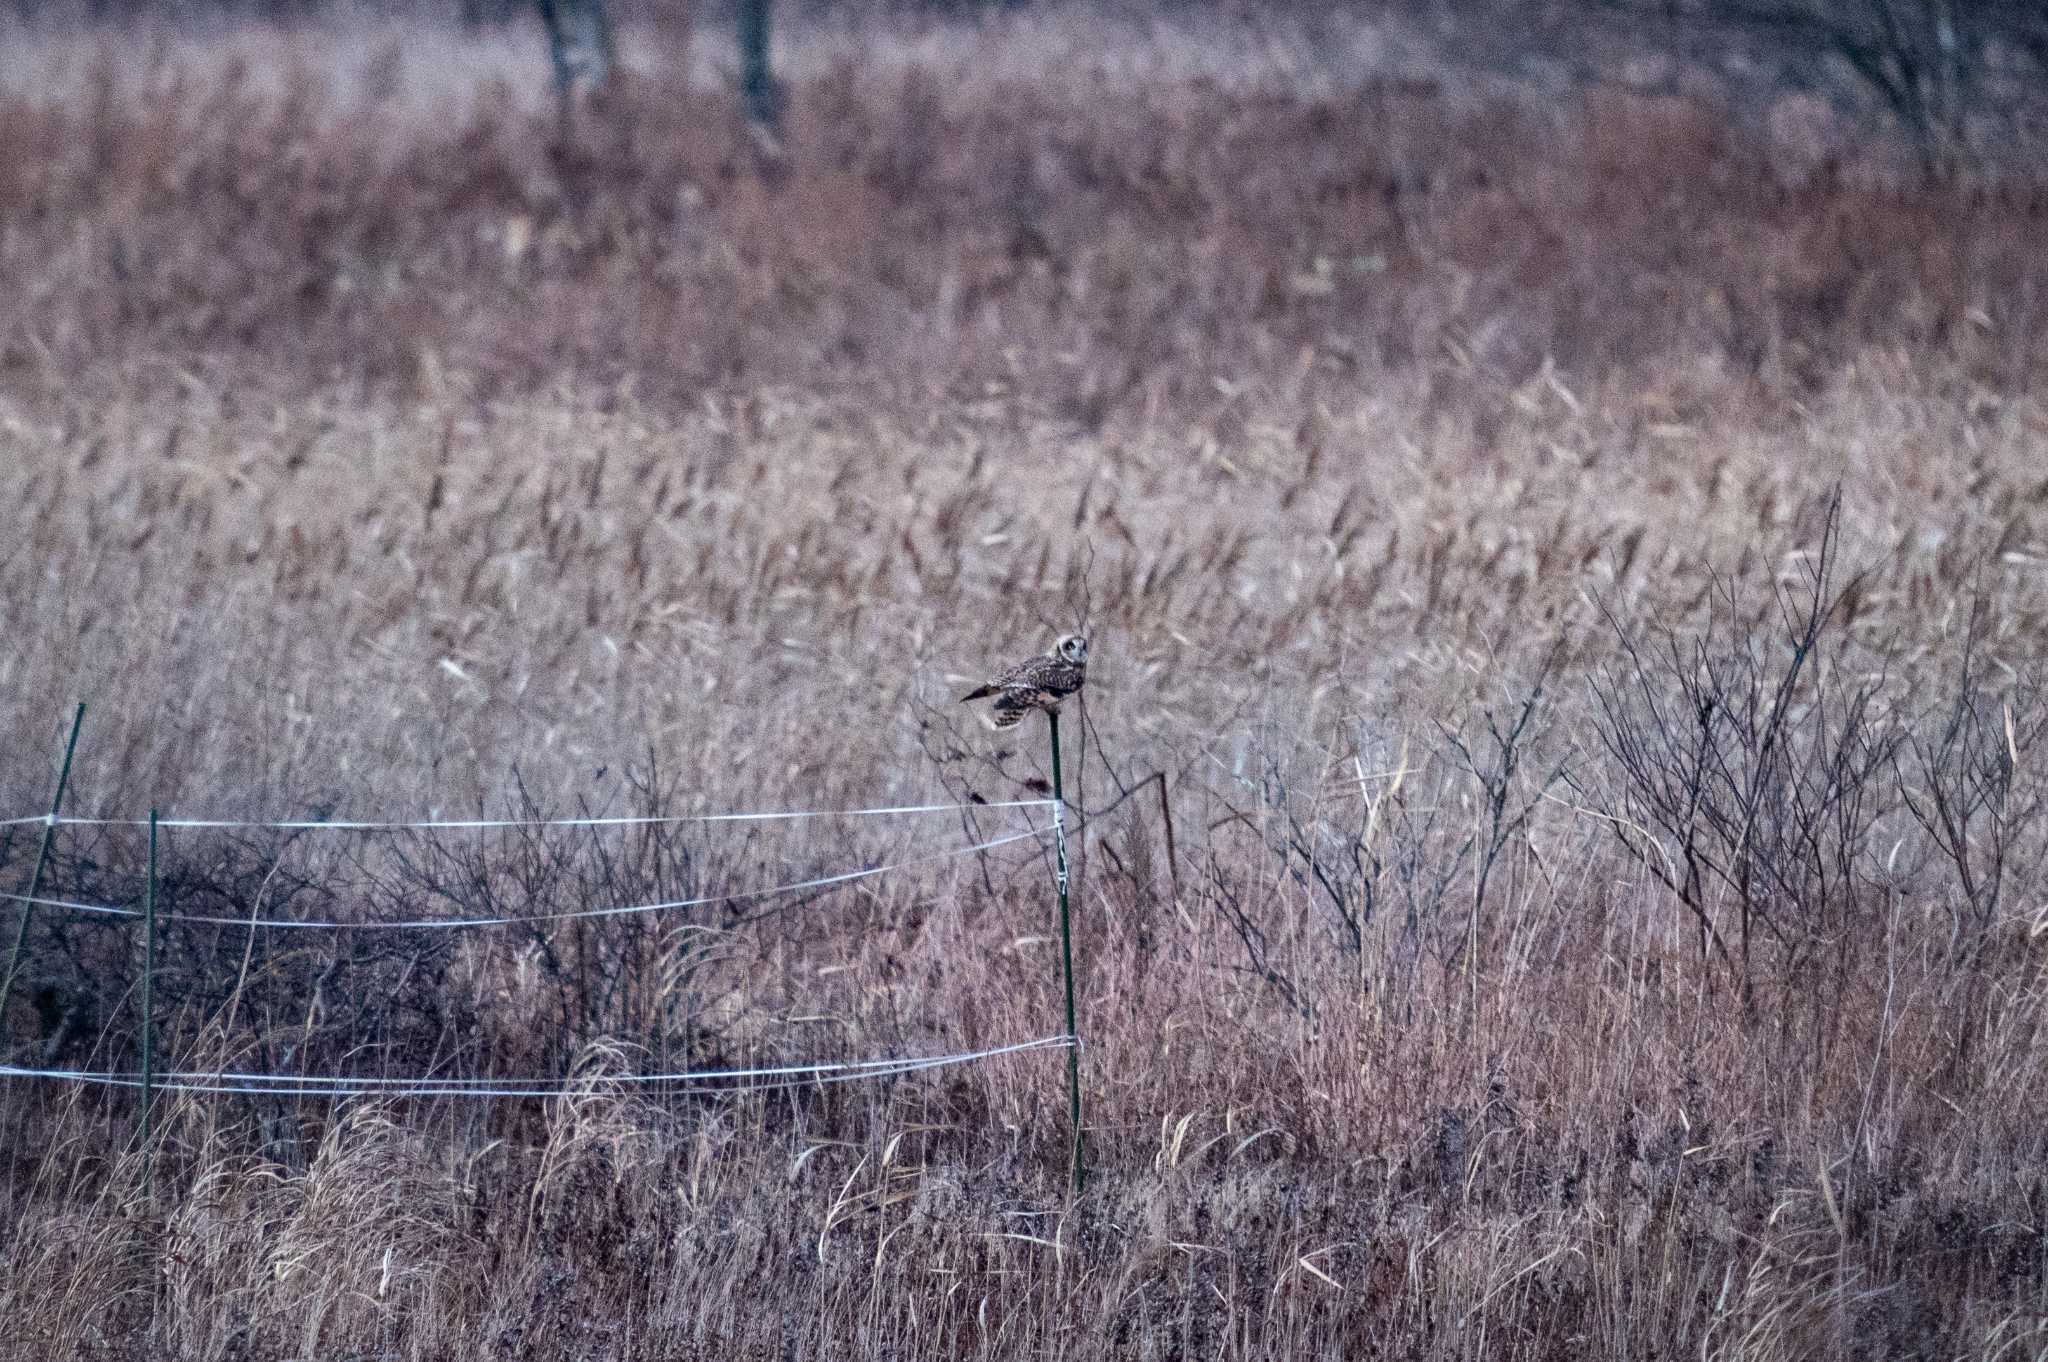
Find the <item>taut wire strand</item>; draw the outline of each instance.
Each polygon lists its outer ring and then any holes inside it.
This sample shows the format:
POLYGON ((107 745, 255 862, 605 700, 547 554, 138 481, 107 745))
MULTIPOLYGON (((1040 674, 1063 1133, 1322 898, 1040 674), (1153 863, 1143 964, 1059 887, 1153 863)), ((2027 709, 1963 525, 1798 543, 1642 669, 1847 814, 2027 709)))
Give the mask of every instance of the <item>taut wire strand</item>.
MULTIPOLYGON (((156 826, 167 829, 315 831, 361 831, 492 830, 532 828, 616 827, 671 825, 689 823, 747 822, 911 815, 969 810, 1040 807, 1051 803, 1047 799, 998 802, 914 805, 835 810, 803 810, 662 816, 618 816, 547 819, 376 821, 323 820, 273 821, 217 819, 160 819, 156 826)), ((60 817, 46 814, 0 820, 0 827, 34 824, 122 827, 147 827, 147 819, 60 817)))
MULTIPOLYGON (((521 1098, 561 1096, 583 1092, 592 1084, 676 1085, 665 1090, 674 1095, 748 1092, 894 1076, 1043 1049, 1071 1047, 1073 1037, 1062 1034, 973 1052, 740 1070, 679 1072, 669 1074, 600 1076, 593 1079, 499 1079, 493 1080, 302 1077, 290 1075, 171 1073, 154 1080, 156 1091, 289 1096, 476 1097, 521 1098), (769 1082, 743 1082, 758 1077, 769 1082)), ((141 1087, 141 1080, 129 1074, 0 1065, 0 1077, 29 1078, 125 1088, 141 1087)))
MULTIPOLYGON (((646 904, 536 914, 395 921, 353 921, 276 919, 169 913, 157 913, 157 921, 250 928, 341 930, 440 930, 643 914, 718 903, 761 898, 854 882, 900 869, 979 853, 1042 835, 1045 830, 1036 828, 963 847, 952 848, 882 865, 783 885, 646 904)), ((124 917, 142 916, 140 909, 1 893, 0 900, 63 909, 75 912, 124 917)))

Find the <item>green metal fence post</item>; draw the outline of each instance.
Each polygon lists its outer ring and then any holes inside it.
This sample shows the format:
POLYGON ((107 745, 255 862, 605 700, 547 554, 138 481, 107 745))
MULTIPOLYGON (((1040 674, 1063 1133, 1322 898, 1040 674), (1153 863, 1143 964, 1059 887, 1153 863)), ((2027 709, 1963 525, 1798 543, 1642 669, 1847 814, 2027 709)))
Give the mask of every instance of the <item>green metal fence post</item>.
POLYGON ((149 825, 148 874, 146 886, 144 923, 145 929, 144 958, 141 982, 141 1089, 140 1144, 143 1161, 143 1192, 145 1203, 153 1198, 153 1091, 154 1069, 153 980, 156 947, 156 892, 158 876, 158 810, 151 808, 149 825))
POLYGON ((1077 1029, 1069 902, 1069 870, 1066 850, 1058 717, 1056 712, 1048 711, 1051 737, 1054 827, 1059 916, 1065 996, 1065 1008, 1072 1136, 1072 1178, 1075 1195, 1082 1193, 1085 1181, 1080 1089, 1078 1066, 1080 1041, 1077 1029))
MULTIPOLYGON (((37 896, 52 844, 57 823, 66 790, 86 704, 79 702, 76 709, 48 819, 45 823, 37 856, 25 897, 31 901, 37 896)), ((4 1027, 6 1012, 34 911, 33 902, 23 902, 4 981, 0 981, 0 1027, 4 1027)), ((0 1032, 0 1040, 4 1040, 4 1032, 0 1032)))

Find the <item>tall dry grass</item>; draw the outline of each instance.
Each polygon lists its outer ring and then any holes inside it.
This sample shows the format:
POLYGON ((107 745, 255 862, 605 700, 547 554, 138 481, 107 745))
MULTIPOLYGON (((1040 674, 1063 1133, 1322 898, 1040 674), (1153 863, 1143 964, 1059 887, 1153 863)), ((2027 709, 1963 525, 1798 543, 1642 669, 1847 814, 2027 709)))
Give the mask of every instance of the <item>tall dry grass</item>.
MULTIPOLYGON (((71 699, 90 701, 71 808, 250 816, 701 811, 1027 797, 1045 773, 1035 730, 998 742, 955 712, 956 682, 1085 617, 1096 643, 1073 792, 1091 1186, 1068 1198, 1060 1066, 1045 1053, 869 1085, 720 1100, 636 1091, 620 1075, 685 1066, 954 1050, 1059 1030, 1043 849, 929 864, 796 904, 723 902, 650 920, 440 935, 170 929, 157 984, 166 1053, 180 1064, 302 1073, 581 1074, 566 1098, 493 1104, 176 1097, 165 1103, 147 1198, 126 1096, 9 1081, 0 1288, 11 1356, 745 1355, 2023 1357, 2045 1352, 2041 663, 2048 547, 2038 198, 1819 175, 1791 188, 1773 151, 1709 107, 1594 91, 1554 109, 1397 81, 1309 96, 1154 73, 1109 89, 1065 66, 976 83, 943 63, 807 74, 781 160, 766 163, 714 89, 649 76, 566 137, 507 93, 429 121, 401 91, 140 65, 114 45, 96 99, 10 86, 0 156, 0 585, 5 811, 38 808, 71 699)), ((1024 823, 1003 812, 930 822, 388 839, 172 834, 159 902, 173 913, 359 918, 573 909, 735 890, 965 844, 1024 823)), ((124 1070, 134 1064, 131 933, 45 912, 6 1033, 16 1062, 124 1070)), ((51 891, 131 903, 143 864, 133 830, 64 830, 51 891)), ((20 830, 0 835, 8 888, 35 850, 20 830)))

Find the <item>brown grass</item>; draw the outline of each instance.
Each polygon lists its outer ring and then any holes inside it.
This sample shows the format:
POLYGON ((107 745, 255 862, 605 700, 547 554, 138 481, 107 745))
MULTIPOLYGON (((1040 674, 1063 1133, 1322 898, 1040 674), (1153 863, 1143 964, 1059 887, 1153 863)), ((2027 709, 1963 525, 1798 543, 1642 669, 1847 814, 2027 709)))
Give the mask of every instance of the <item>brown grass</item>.
MULTIPOLYGON (((2026 1357, 2048 1353, 2041 640, 2048 635, 2048 448, 2039 195, 1889 185, 1849 164, 1790 186, 1781 154, 1708 106, 1595 91, 1553 107, 1392 80, 1315 96, 1156 72, 1113 88, 1057 64, 972 84, 943 62, 807 71, 781 163, 765 164, 719 92, 679 70, 645 76, 567 137, 502 90, 430 119, 403 70, 366 83, 140 63, 116 43, 98 83, 0 88, 0 485, 15 532, 0 544, 0 813, 37 809, 72 698, 90 701, 72 810, 263 816, 694 811, 1027 796, 1044 771, 1038 727, 998 744, 949 704, 958 682, 1086 616, 1096 644, 1073 795, 1091 1185, 1068 1198, 1060 1057, 1048 1052, 870 1085, 714 1100, 632 1091, 620 1072, 991 1046, 1060 1030, 1043 852, 932 864, 775 912, 736 902, 652 919, 442 936, 167 931, 158 1007, 173 1061, 285 1072, 586 1074, 569 1098, 492 1104, 179 1097, 165 1103, 148 1198, 126 1097, 7 1081, 0 1352, 21 1357, 915 1356, 2026 1357), (1796 677, 1780 603, 1804 602, 1839 486, 1833 608, 1796 677), (1169 866, 1153 794, 1119 795, 1158 772, 1171 796, 1179 857, 1169 866), (1694 769, 1677 822, 1652 778, 1694 769)), ((977 819, 376 841, 172 834, 161 895, 169 912, 353 917, 574 908, 751 887, 971 841, 1024 823, 977 819)), ((7 1033, 16 1062, 132 1068, 134 957, 125 928, 42 914, 7 1033)), ((52 892, 132 902, 143 863, 131 831, 65 829, 52 892)), ((26 878, 33 838, 0 831, 6 888, 26 878)))

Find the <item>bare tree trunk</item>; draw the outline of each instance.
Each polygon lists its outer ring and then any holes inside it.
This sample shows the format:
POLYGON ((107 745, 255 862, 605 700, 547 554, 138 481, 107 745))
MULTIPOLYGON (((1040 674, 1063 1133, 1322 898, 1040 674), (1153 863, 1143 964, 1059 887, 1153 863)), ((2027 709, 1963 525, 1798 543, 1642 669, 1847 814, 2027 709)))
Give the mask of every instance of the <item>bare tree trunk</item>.
POLYGON ((596 93, 607 84, 616 61, 616 48, 605 0, 537 0, 549 37, 556 87, 566 113, 576 99, 596 93))
POLYGON ((742 0, 739 13, 739 43, 742 59, 742 92, 749 120, 758 127, 771 133, 778 130, 782 105, 782 91, 772 73, 770 61, 772 0, 742 0))

